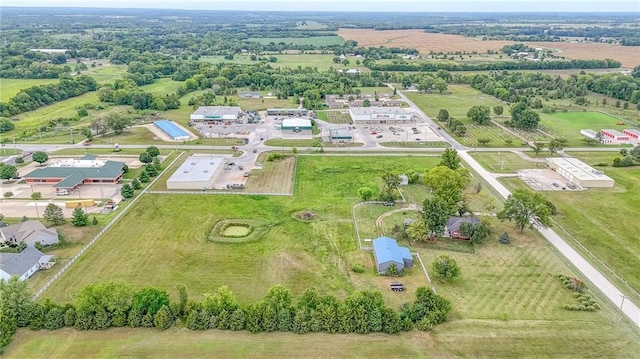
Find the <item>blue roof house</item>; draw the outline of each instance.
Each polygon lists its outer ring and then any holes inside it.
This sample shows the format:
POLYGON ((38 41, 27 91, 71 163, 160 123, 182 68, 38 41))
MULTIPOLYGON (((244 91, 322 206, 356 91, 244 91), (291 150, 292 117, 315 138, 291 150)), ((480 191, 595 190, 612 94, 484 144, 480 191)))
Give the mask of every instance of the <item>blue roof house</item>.
POLYGON ((376 268, 379 273, 386 273, 391 265, 394 263, 398 271, 400 271, 407 267, 413 266, 413 259, 408 247, 399 247, 395 239, 383 236, 373 240, 373 250, 376 263, 376 268))

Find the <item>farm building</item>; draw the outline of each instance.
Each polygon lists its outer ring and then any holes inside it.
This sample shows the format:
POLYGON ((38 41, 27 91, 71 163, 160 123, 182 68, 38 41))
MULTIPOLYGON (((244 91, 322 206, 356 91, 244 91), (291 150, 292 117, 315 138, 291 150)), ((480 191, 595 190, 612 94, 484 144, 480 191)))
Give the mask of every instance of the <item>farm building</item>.
POLYGON ((53 187, 59 190, 63 189, 69 191, 75 191, 81 184, 96 183, 109 183, 113 184, 117 183, 122 179, 124 172, 124 162, 98 160, 95 156, 87 155, 77 160, 64 160, 56 162, 44 168, 39 168, 24 176, 27 184, 46 183, 56 183, 53 187))
POLYGON ((464 223, 468 223, 474 225, 481 223, 479 219, 475 217, 461 217, 451 216, 448 220, 446 227, 446 232, 450 238, 455 239, 469 239, 469 237, 461 233, 461 225, 464 223))
POLYGON ((29 246, 19 253, 4 253, 0 252, 0 279, 8 280, 12 276, 16 276, 23 281, 27 279, 40 269, 49 269, 54 264, 52 255, 47 255, 34 247, 29 246))
POLYGON ((324 132, 323 138, 325 142, 330 142, 335 144, 346 143, 353 143, 353 135, 345 128, 334 128, 327 131, 329 132, 324 132))
POLYGON ((241 91, 237 93, 240 98, 251 99, 258 99, 262 97, 259 91, 241 91))
POLYGON ((413 258, 408 248, 398 246, 396 240, 385 236, 381 236, 373 240, 373 250, 376 263, 376 268, 378 273, 386 273, 392 264, 395 264, 397 270, 400 271, 407 267, 413 266, 413 258))
POLYGON ((571 182, 584 188, 593 187, 600 187, 609 188, 614 186, 614 180, 607 176, 602 171, 598 170, 575 158, 567 157, 569 158, 546 158, 547 166, 558 173, 571 182))
POLYGON ((224 157, 213 157, 201 155, 192 155, 185 160, 182 164, 171 176, 166 183, 167 189, 174 190, 199 190, 212 188, 215 181, 224 170, 224 157))
POLYGON ((47 229, 40 221, 29 220, 16 224, 9 225, 4 227, 0 227, 0 239, 4 242, 8 242, 16 244, 23 242, 29 246, 34 246, 38 242, 42 245, 50 245, 58 243, 58 231, 54 228, 47 229))
POLYGON ((311 120, 302 118, 293 118, 289 119, 285 119, 282 121, 281 130, 283 134, 293 134, 312 135, 312 125, 311 120))
POLYGON ((242 111, 240 107, 236 106, 199 106, 190 116, 190 120, 197 121, 219 121, 217 122, 226 121, 234 121, 238 119, 241 115, 242 111))
POLYGON ((179 127, 173 122, 168 120, 158 120, 154 121, 154 125, 165 133, 175 141, 189 140, 190 138, 189 134, 179 127))
POLYGON ((631 142, 640 143, 640 130, 636 129, 626 129, 622 131, 625 135, 629 136, 631 142))
POLYGON ((267 116, 299 116, 297 117, 303 116, 307 116, 309 115, 309 111, 305 109, 290 109, 274 108, 270 108, 272 109, 267 109, 267 116))
POLYGON ((614 129, 602 129, 601 131, 603 139, 604 138, 608 138, 612 140, 612 143, 622 144, 623 143, 628 143, 631 141, 630 136, 614 129))
POLYGON ((376 123, 399 122, 409 122, 413 120, 413 116, 402 108, 392 107, 350 107, 349 112, 354 123, 376 123))

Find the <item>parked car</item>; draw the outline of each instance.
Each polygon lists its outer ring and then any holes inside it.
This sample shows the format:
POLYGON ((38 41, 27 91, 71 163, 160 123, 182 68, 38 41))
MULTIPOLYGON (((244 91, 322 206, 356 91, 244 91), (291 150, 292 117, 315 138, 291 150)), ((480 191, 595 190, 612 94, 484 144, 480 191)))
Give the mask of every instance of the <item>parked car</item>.
POLYGON ((406 288, 403 283, 396 282, 392 282, 390 285, 390 289, 393 291, 397 292, 404 291, 406 288))
POLYGON ((380 134, 375 137, 377 138, 381 138, 384 136, 380 134))
POLYGON ((557 182, 553 182, 552 186, 553 185, 555 187, 559 187, 559 184, 557 182))

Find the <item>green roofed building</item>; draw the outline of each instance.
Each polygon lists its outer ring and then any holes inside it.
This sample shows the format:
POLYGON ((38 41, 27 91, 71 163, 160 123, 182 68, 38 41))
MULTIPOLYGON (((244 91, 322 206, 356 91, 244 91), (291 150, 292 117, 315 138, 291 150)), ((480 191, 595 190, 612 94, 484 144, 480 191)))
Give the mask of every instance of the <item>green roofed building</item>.
POLYGON ((94 156, 88 155, 76 160, 64 160, 56 162, 44 168, 39 168, 24 176, 27 184, 38 184, 49 183, 54 184, 55 188, 69 191, 73 191, 83 184, 92 183, 109 183, 113 184, 117 183, 122 179, 124 172, 124 162, 99 160, 94 156))

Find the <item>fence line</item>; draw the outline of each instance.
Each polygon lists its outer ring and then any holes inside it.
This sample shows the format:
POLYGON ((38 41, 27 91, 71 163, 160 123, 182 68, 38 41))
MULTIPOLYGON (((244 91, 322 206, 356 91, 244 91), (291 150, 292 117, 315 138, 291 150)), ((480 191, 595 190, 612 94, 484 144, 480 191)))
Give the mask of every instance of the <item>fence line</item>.
POLYGON ((141 197, 142 194, 146 193, 148 188, 149 188, 160 178, 162 174, 170 168, 185 152, 182 152, 160 173, 148 185, 121 210, 113 219, 70 260, 48 281, 34 294, 34 299, 39 298, 44 292, 47 289, 63 274, 98 240, 129 210, 141 197))
POLYGON ((210 190, 202 191, 204 190, 196 191, 183 191, 157 190, 144 192, 150 194, 177 194, 200 195, 254 195, 277 196, 293 196, 293 193, 280 193, 258 192, 254 192, 220 191, 208 191, 210 190))

